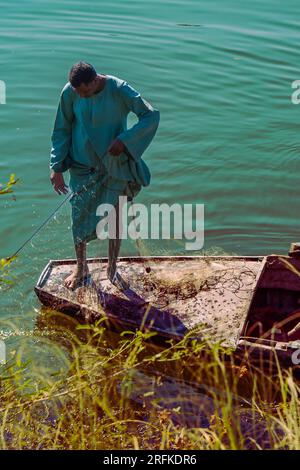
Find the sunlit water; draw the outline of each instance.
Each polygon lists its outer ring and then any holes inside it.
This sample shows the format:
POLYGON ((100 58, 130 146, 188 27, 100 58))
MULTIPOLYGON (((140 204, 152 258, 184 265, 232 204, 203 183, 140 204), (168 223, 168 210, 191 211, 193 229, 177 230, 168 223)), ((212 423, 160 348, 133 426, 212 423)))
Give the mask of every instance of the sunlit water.
MULTIPOLYGON (((74 62, 82 59, 93 63, 99 72, 115 75, 128 81, 161 112, 161 123, 156 137, 144 156, 152 172, 152 184, 138 196, 138 201, 148 205, 152 203, 203 203, 205 207, 205 236, 204 251, 210 253, 261 254, 287 251, 291 241, 297 241, 299 234, 299 133, 300 107, 291 103, 292 82, 300 77, 299 25, 299 2, 292 0, 288 2, 261 0, 248 3, 237 0, 142 1, 138 0, 82 1, 12 0, 8 2, 0 1, 0 79, 6 82, 6 105, 0 105, 0 179, 3 184, 13 171, 21 180, 15 189, 16 200, 3 196, 0 201, 1 227, 0 257, 11 255, 61 201, 49 183, 48 163, 51 131, 60 91, 66 81, 67 71, 74 62)), ((58 215, 25 249, 10 271, 15 283, 1 295, 1 334, 7 341, 8 350, 13 351, 23 335, 37 334, 36 320, 39 314, 39 304, 35 298, 33 288, 41 270, 49 259, 73 257, 68 203, 58 215)), ((146 254, 184 254, 184 243, 176 240, 156 243, 144 242, 143 249, 146 254)), ((106 244, 91 243, 89 255, 106 254, 106 244)), ((136 245, 124 243, 122 254, 137 253, 136 245)), ((36 341, 33 336, 26 349, 36 356, 36 341)))

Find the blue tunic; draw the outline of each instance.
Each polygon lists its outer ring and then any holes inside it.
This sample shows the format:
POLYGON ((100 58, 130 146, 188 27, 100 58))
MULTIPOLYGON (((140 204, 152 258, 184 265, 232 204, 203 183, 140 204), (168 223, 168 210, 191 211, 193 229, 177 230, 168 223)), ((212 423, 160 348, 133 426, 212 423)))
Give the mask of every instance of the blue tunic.
POLYGON ((106 75, 105 87, 102 91, 88 98, 81 98, 73 89, 69 81, 64 87, 61 94, 52 135, 52 146, 50 162, 50 169, 60 173, 69 170, 70 176, 70 188, 74 193, 70 200, 72 207, 72 227, 74 242, 88 241, 96 238, 96 226, 99 220, 95 213, 99 204, 104 203, 116 204, 120 195, 125 195, 132 199, 142 187, 150 184, 150 171, 141 157, 155 135, 159 121, 159 111, 155 109, 135 90, 126 82, 114 76, 106 75), (128 151, 117 157, 111 155, 106 151, 116 138, 120 139, 128 151), (131 128, 127 130, 127 115, 132 111, 138 118, 138 122, 131 128))

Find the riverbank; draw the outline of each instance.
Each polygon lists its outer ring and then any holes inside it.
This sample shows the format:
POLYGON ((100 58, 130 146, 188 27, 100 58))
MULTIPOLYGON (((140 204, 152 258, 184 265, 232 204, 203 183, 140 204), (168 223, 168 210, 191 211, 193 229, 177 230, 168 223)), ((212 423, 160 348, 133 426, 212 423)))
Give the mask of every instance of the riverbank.
POLYGON ((79 325, 73 320, 61 314, 45 311, 39 321, 40 332, 36 339, 42 345, 51 342, 56 344, 57 364, 64 364, 56 373, 44 366, 23 361, 22 352, 18 351, 1 370, 0 414, 1 430, 0 444, 2 449, 224 449, 300 449, 299 386, 288 371, 278 373, 270 377, 257 370, 235 365, 228 351, 219 346, 188 342, 172 343, 163 348, 150 344, 147 334, 124 332, 120 337, 105 330, 101 322, 94 326, 79 325), (210 348, 209 359, 203 360, 203 348, 210 348))

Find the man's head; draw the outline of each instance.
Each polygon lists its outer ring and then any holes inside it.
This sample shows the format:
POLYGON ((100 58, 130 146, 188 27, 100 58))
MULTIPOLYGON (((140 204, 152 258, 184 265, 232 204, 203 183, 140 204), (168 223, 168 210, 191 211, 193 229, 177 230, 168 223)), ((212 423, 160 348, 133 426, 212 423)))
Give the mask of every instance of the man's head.
POLYGON ((98 77, 97 73, 95 69, 91 64, 84 62, 79 62, 73 65, 69 73, 69 80, 73 88, 80 96, 80 97, 87 98, 94 94, 99 84, 98 81, 98 77))

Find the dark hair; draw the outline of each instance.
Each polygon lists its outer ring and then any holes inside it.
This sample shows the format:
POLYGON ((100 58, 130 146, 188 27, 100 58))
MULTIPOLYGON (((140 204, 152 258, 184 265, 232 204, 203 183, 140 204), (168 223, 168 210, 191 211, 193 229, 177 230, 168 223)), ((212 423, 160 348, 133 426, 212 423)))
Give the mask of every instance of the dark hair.
POLYGON ((75 88, 79 87, 82 83, 87 84, 94 80, 96 78, 97 74, 96 70, 95 69, 91 64, 84 62, 80 61, 80 62, 74 64, 70 70, 69 75, 69 80, 72 86, 75 88))

